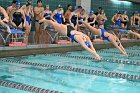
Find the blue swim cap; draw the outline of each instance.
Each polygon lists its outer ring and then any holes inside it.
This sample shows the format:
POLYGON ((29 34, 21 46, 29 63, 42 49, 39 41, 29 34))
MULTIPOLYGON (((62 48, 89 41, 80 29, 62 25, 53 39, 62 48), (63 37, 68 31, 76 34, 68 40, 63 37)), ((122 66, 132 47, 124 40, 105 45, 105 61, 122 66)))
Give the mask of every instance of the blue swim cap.
POLYGON ((16 6, 19 7, 20 7, 20 2, 16 2, 16 6))
POLYGON ((138 14, 139 12, 138 11, 134 11, 134 14, 138 14))
POLYGON ((118 11, 117 9, 115 13, 120 13, 119 9, 118 11))
POLYGON ((127 12, 128 11, 124 10, 123 13, 127 12))
POLYGON ((74 6, 73 9, 76 10, 79 8, 76 6, 74 6))
POLYGON ((26 3, 26 5, 32 5, 32 0, 31 1, 27 0, 26 3))
POLYGON ((90 10, 90 14, 94 14, 94 10, 90 10))
POLYGON ((91 47, 89 43, 86 41, 85 43, 88 48, 90 48, 91 47))
POLYGON ((59 3, 58 8, 62 8, 62 4, 61 6, 59 3))

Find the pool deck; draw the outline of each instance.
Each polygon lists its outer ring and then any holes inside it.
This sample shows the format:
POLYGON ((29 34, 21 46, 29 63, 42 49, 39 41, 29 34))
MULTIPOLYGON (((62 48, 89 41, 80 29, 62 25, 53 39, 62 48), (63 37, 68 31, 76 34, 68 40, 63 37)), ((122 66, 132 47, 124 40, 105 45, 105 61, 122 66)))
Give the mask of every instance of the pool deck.
MULTIPOLYGON (((11 57, 20 56, 31 55, 38 54, 53 53, 60 53, 65 52, 76 51, 80 51, 84 49, 78 44, 72 43, 74 44, 46 44, 34 45, 30 45, 23 47, 0 47, 0 55, 1 59, 3 57, 11 57)), ((96 50, 108 48, 110 48, 115 47, 111 44, 113 43, 105 42, 102 42, 98 43, 93 43, 94 46, 96 50)), ((121 41, 123 46, 125 47, 134 46, 140 46, 140 40, 128 40, 126 41, 121 41)))

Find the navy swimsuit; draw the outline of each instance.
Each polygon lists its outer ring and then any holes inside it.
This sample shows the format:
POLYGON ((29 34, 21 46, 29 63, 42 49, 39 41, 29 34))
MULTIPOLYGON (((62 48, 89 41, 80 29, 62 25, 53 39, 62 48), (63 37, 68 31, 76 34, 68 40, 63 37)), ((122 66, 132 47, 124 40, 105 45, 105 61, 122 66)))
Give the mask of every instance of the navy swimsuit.
MULTIPOLYGON (((80 35, 78 34, 71 34, 71 31, 74 30, 75 30, 72 26, 68 25, 67 26, 67 36, 70 38, 72 38, 70 39, 78 43, 75 39, 74 36, 76 35, 80 35)), ((91 47, 89 43, 90 42, 85 41, 85 45, 89 48, 91 47)))
POLYGON ((104 33, 107 32, 105 29, 101 29, 101 37, 105 40, 106 40, 110 42, 109 37, 110 36, 105 36, 104 33))

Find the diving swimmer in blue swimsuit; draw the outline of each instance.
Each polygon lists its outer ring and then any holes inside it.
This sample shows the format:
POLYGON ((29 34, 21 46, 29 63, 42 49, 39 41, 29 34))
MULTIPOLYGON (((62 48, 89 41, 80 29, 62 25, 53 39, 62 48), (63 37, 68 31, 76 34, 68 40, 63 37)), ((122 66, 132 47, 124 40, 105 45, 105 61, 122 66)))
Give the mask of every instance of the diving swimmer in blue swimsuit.
POLYGON ((104 33, 107 32, 105 29, 101 29, 101 36, 103 39, 108 41, 109 42, 110 42, 109 37, 110 36, 105 36, 104 33))
POLYGON ((128 56, 127 52, 126 52, 118 38, 116 37, 117 36, 109 33, 104 29, 97 29, 91 26, 89 26, 91 25, 83 21, 81 21, 85 26, 86 27, 89 29, 95 34, 99 35, 104 39, 110 42, 112 42, 115 47, 121 51, 121 53, 127 56, 128 56), (105 36, 105 34, 106 34, 106 35, 105 36))
MULTIPOLYGON (((76 30, 72 27, 73 26, 67 25, 67 36, 70 38, 72 38, 70 39, 78 43, 75 39, 75 37, 74 39, 75 35, 80 35, 78 34, 73 34, 69 33, 73 30, 76 30)), ((85 45, 89 48, 92 46, 86 41, 85 40, 85 45)), ((84 39, 84 36, 83 37, 84 39)))
POLYGON ((45 26, 46 25, 52 25, 54 28, 56 30, 60 33, 64 35, 69 37, 77 42, 85 49, 93 55, 94 55, 95 59, 100 60, 101 60, 101 58, 97 53, 94 47, 93 46, 91 41, 89 37, 86 35, 74 29, 75 28, 70 25, 68 25, 60 24, 55 21, 51 20, 47 20, 44 18, 42 19, 38 22, 43 22, 45 26))

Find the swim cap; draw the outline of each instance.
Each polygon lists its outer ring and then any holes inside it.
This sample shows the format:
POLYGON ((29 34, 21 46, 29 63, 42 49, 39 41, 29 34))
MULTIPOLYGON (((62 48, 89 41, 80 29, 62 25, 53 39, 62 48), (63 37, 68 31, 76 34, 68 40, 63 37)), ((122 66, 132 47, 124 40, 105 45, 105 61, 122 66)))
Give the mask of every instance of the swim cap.
POLYGON ((91 47, 89 43, 86 41, 85 43, 88 48, 90 48, 91 47))
POLYGON ((128 12, 124 10, 123 13, 128 12))
POLYGON ((62 8, 62 4, 61 6, 59 3, 58 8, 62 8))
POLYGON ((29 5, 32 5, 32 0, 27 0, 26 3, 27 7, 29 5))
POLYGON ((13 4, 17 4, 15 3, 18 1, 14 0, 12 2, 13 4))
POLYGON ((117 15, 118 14, 120 14, 122 13, 118 10, 116 10, 117 15))
POLYGON ((139 12, 138 11, 134 11, 134 14, 138 14, 139 12))
POLYGON ((27 0, 27 2, 32 2, 32 0, 27 0))
POLYGON ((90 14, 94 14, 94 10, 90 10, 90 14))
POLYGON ((115 13, 117 13, 117 14, 121 12, 118 10, 117 9, 115 13))
POLYGON ((76 6, 74 6, 73 9, 76 10, 79 8, 76 6))
POLYGON ((49 4, 47 4, 46 7, 49 7, 49 4))
POLYGON ((16 2, 16 6, 19 7, 20 7, 20 2, 16 2))
POLYGON ((82 9, 82 6, 78 6, 78 9, 82 9))
POLYGON ((104 9, 102 7, 98 7, 99 11, 100 10, 104 9))

